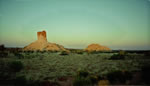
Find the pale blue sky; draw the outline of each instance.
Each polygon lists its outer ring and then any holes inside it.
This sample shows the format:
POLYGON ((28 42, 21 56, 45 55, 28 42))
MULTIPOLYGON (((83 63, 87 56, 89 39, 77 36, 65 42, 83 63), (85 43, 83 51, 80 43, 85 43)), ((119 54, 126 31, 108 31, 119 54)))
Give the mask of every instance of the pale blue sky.
POLYGON ((49 42, 61 44, 65 47, 70 48, 85 48, 89 44, 93 43, 97 43, 103 45, 105 45, 113 49, 150 49, 150 1, 148 0, 0 0, 0 44, 4 44, 9 47, 23 47, 27 45, 36 40, 37 40, 36 33, 38 31, 47 30, 47 38, 49 42))

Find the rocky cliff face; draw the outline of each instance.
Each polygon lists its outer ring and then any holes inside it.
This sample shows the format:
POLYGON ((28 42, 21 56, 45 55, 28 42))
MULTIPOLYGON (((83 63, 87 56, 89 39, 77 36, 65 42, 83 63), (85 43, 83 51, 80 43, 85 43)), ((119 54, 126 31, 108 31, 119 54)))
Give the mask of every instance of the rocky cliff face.
POLYGON ((44 50, 57 51, 66 51, 66 49, 62 46, 55 43, 51 43, 47 41, 46 32, 47 31, 40 31, 42 32, 37 32, 37 36, 38 40, 32 43, 25 47, 24 48, 23 50, 26 51, 31 51, 38 50, 43 51, 44 50))
POLYGON ((102 46, 98 44, 92 44, 90 45, 84 50, 89 51, 110 51, 111 49, 105 46, 102 46))
POLYGON ((43 31, 41 32, 37 32, 38 41, 46 41, 47 43, 46 32, 47 31, 43 31))

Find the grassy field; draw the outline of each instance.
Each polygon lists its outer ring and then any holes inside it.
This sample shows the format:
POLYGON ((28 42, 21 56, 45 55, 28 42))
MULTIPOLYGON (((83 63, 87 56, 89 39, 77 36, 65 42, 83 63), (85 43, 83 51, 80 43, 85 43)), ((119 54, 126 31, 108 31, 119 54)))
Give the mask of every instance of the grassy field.
POLYGON ((13 85, 20 85, 51 86, 83 86, 88 85, 92 86, 97 85, 114 85, 119 84, 128 85, 135 84, 145 85, 149 84, 147 80, 147 77, 149 78, 149 75, 145 78, 145 74, 149 73, 147 73, 150 63, 150 61, 149 54, 142 53, 138 53, 112 52, 107 53, 103 52, 90 53, 84 52, 69 52, 71 53, 58 52, 17 52, 1 51, 0 66, 0 84, 3 85, 8 85, 6 84, 13 85), (120 81, 120 78, 124 78, 124 80, 120 81), (145 72, 145 68, 146 69, 146 73, 145 72), (144 73, 143 75, 143 71, 144 69, 144 73), (20 65, 22 66, 17 66, 20 65))

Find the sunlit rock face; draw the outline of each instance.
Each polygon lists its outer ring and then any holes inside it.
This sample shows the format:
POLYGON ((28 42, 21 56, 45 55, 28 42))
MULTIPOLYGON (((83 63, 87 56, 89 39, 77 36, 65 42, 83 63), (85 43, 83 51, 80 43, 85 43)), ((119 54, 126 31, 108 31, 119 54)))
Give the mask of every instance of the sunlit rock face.
POLYGON ((89 51, 110 51, 111 49, 105 46, 102 46, 98 44, 91 44, 84 50, 89 51))
POLYGON ((46 31, 41 31, 43 32, 37 32, 38 41, 47 41, 46 35, 46 31))
POLYGON ((46 32, 47 31, 40 31, 42 32, 37 32, 37 36, 38 40, 32 43, 25 47, 24 48, 23 50, 26 51, 33 51, 37 50, 44 51, 42 50, 56 51, 66 51, 66 49, 62 46, 55 43, 51 43, 47 41, 46 32))

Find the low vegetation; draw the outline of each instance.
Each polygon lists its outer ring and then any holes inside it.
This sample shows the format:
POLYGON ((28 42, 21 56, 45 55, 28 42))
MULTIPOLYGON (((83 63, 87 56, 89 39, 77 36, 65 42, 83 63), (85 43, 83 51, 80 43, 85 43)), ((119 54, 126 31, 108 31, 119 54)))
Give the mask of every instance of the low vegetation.
POLYGON ((60 55, 69 55, 69 52, 65 51, 61 51, 60 55))
POLYGON ((120 50, 118 54, 113 54, 110 59, 111 60, 122 60, 126 58, 124 57, 128 55, 127 54, 126 52, 121 50, 121 52, 120 50))
MULTIPOLYGON (((128 53, 124 51, 114 52, 113 53, 109 52, 101 52, 87 53, 83 51, 72 50, 71 52, 61 51, 63 52, 49 52, 51 51, 39 52, 36 51, 32 52, 12 52, 6 51, 8 52, 1 57, 0 58, 0 80, 2 80, 5 82, 0 82, 0 85, 8 85, 15 84, 19 86, 21 85, 30 86, 38 86, 40 85, 45 86, 49 85, 50 86, 79 86, 92 85, 90 86, 99 85, 131 85, 136 84, 145 85, 150 84, 149 81, 149 69, 150 57, 149 59, 147 55, 145 58, 145 54, 139 53, 128 53), (142 77, 138 77, 136 76, 141 76, 142 77)), ((1 53, 5 53, 7 52, 0 52, 1 53)))

